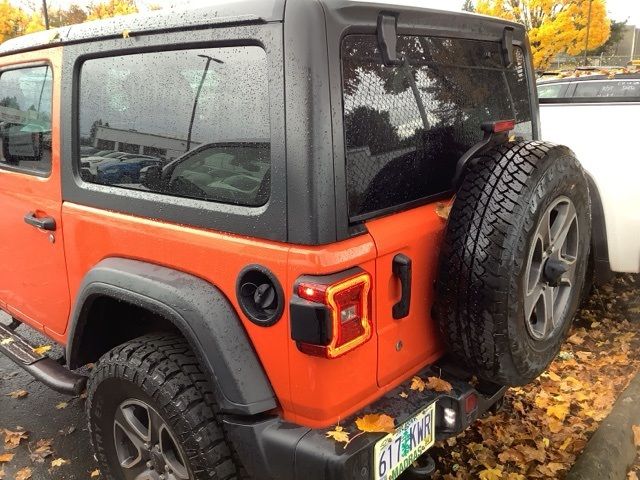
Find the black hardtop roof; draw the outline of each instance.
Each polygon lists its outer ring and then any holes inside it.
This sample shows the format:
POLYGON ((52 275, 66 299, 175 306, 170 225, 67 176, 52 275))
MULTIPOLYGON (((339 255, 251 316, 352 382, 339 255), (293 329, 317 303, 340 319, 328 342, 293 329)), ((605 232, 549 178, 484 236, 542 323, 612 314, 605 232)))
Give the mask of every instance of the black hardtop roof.
POLYGON ((275 22, 282 22, 285 17, 286 1, 310 5, 310 9, 319 2, 325 10, 335 11, 356 9, 399 12, 402 18, 402 13, 429 12, 454 16, 475 22, 509 25, 522 30, 521 25, 501 19, 464 12, 445 12, 438 10, 403 4, 402 0, 363 1, 359 0, 220 0, 203 7, 188 9, 170 9, 122 16, 39 32, 12 39, 0 44, 0 56, 72 43, 88 42, 93 40, 122 37, 125 32, 131 35, 146 33, 158 33, 177 30, 205 28, 209 26, 275 22))

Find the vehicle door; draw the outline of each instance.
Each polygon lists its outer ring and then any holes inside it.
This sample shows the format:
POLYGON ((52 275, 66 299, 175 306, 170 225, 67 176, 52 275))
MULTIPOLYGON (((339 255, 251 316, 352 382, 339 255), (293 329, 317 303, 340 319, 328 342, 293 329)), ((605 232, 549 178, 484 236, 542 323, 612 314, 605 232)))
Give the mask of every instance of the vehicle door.
POLYGON ((44 56, 42 52, 21 54, 19 58, 9 57, 0 60, 0 295, 6 305, 5 309, 15 317, 35 327, 61 334, 65 332, 70 305, 61 221, 61 185, 58 149, 59 142, 57 122, 59 106, 55 92, 59 91, 60 74, 60 50, 51 48, 44 56))

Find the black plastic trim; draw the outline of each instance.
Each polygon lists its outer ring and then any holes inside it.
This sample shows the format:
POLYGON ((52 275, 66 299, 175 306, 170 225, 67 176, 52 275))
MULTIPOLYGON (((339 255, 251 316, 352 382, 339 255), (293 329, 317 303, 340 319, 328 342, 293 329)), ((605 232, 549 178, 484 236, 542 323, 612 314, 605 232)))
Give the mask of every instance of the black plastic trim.
POLYGON ((496 385, 481 385, 475 389, 468 382, 472 376, 465 373, 462 378, 434 366, 426 368, 417 374, 424 378, 431 376, 440 376, 452 384, 453 390, 448 394, 429 391, 420 392, 414 391, 406 399, 400 396, 401 391, 409 391, 411 378, 364 408, 339 423, 352 435, 352 441, 345 446, 325 437, 328 429, 314 429, 294 424, 277 417, 263 417, 255 419, 240 419, 230 416, 222 417, 226 432, 243 461, 244 466, 251 477, 263 480, 368 480, 373 477, 372 467, 374 444, 386 435, 382 433, 357 434, 354 425, 355 418, 370 413, 385 412, 392 416, 399 425, 431 403, 436 402, 436 421, 444 405, 456 409, 458 421, 454 429, 436 431, 436 439, 441 440, 458 434, 500 402, 507 388, 496 385), (477 408, 468 414, 464 413, 464 401, 469 394, 477 395, 477 408))
POLYGON ((539 98, 539 104, 617 104, 640 103, 640 97, 571 97, 569 98, 539 98))
POLYGON ((605 216, 599 192, 593 178, 586 172, 589 187, 589 191, 591 203, 592 227, 591 252, 594 264, 594 280, 597 285, 601 285, 611 280, 614 275, 610 266, 608 245, 605 216))
POLYGON ((144 308, 167 319, 185 336, 209 375, 217 401, 222 411, 242 415, 250 415, 264 412, 275 408, 277 404, 272 388, 238 316, 224 294, 214 286, 202 279, 183 272, 139 261, 119 258, 109 258, 100 262, 85 275, 74 304, 68 335, 67 357, 69 368, 79 367, 78 360, 83 345, 85 328, 89 321, 88 314, 94 301, 98 298, 106 296, 144 308))
POLYGON ((277 277, 267 268, 261 265, 253 264, 243 268, 239 274, 236 284, 236 294, 239 305, 245 315, 255 324, 264 327, 272 326, 277 323, 280 319, 284 310, 285 302, 285 297, 283 288, 277 277), (266 320, 259 318, 251 311, 246 306, 241 293, 242 281, 246 275, 255 272, 265 276, 272 285, 275 291, 277 306, 274 313, 266 320))

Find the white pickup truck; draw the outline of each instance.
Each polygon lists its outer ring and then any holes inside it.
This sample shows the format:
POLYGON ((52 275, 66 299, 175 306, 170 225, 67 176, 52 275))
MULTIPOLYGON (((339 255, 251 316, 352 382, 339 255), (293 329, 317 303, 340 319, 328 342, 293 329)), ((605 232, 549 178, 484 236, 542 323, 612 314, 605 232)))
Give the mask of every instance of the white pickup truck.
POLYGON ((569 146, 575 153, 590 177, 594 234, 593 250, 597 278, 606 276, 607 271, 636 273, 640 271, 640 74, 624 74, 620 75, 594 75, 543 81, 538 84, 542 139, 569 146))

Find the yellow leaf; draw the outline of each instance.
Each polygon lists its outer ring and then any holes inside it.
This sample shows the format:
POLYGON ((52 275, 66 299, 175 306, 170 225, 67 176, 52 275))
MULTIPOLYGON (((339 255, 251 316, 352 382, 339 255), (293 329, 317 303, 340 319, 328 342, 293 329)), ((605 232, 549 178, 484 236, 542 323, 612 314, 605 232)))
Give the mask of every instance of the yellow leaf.
POLYGON ((5 339, 4 338, 1 342, 0 340, 0 345, 8 345, 15 341, 14 340, 14 339, 10 337, 5 339))
POLYGON ((502 479, 502 472, 500 469, 496 468, 489 468, 479 472, 479 478, 482 480, 498 480, 502 479))
POLYGON ((507 478, 507 480, 526 480, 526 478, 524 475, 517 473, 508 473, 507 478))
MULTIPOLYGON (((348 443, 349 441, 349 432, 344 431, 343 427, 338 425, 332 430, 327 432, 326 435, 327 438, 331 438, 337 442, 348 443)), ((99 470, 98 473, 99 476, 99 470)), ((93 472, 92 475, 93 478, 93 472)))
POLYGON ((49 345, 43 345, 41 346, 35 347, 32 349, 35 353, 39 355, 43 355, 50 351, 52 347, 49 345))
POLYGON ((30 468, 26 467, 24 468, 23 468, 17 472, 16 473, 15 480, 27 480, 31 478, 32 474, 32 472, 30 468))
POLYGON ((27 396, 28 394, 29 393, 25 390, 21 390, 23 389, 19 390, 13 391, 6 395, 14 399, 21 399, 27 396))
POLYGON ((552 406, 547 407, 547 414, 556 418, 561 421, 564 421, 569 412, 570 405, 567 403, 559 403, 552 406))
POLYGON ((561 377, 555 373, 551 371, 549 371, 548 374, 549 377, 552 381, 557 382, 561 381, 561 377))
POLYGON ((440 202, 438 203, 437 203, 435 211, 438 216, 443 219, 446 220, 448 219, 452 208, 452 203, 448 203, 448 204, 440 202))
POLYGON ((90 477, 92 478, 96 478, 100 476, 100 471, 99 469, 95 469, 95 470, 91 472, 90 477))
POLYGON ((444 380, 437 377, 428 377, 428 382, 426 383, 426 387, 431 390, 438 392, 449 393, 452 391, 452 385, 448 382, 444 380))
POLYGON ((358 429, 364 432, 383 432, 390 433, 395 430, 395 422, 393 418, 385 414, 369 414, 359 418, 355 422, 358 429))
POLYGON ((634 471, 631 471, 628 473, 627 480, 639 480, 637 475, 634 471))
POLYGON ((420 392, 424 391, 425 387, 426 387, 425 383, 420 377, 416 376, 412 377, 412 382, 410 388, 412 390, 416 390, 420 392))
POLYGON ((640 447, 640 425, 633 425, 632 428, 634 439, 634 444, 636 447, 640 447))
POLYGON ((130 38, 130 31, 128 29, 124 29, 126 30, 123 30, 122 35, 123 38, 130 38))
POLYGON ((60 458, 58 458, 53 460, 52 459, 51 466, 54 467, 60 467, 68 463, 68 461, 64 459, 60 458))
POLYGON ((2 453, 4 454, 0 454, 0 463, 5 463, 9 462, 13 459, 14 455, 15 454, 9 453, 2 453))
POLYGON ((60 402, 54 407, 59 410, 64 409, 68 406, 68 403, 66 402, 60 402))
POLYGON ((402 398, 408 398, 408 394, 406 392, 402 392, 398 395, 402 398))

